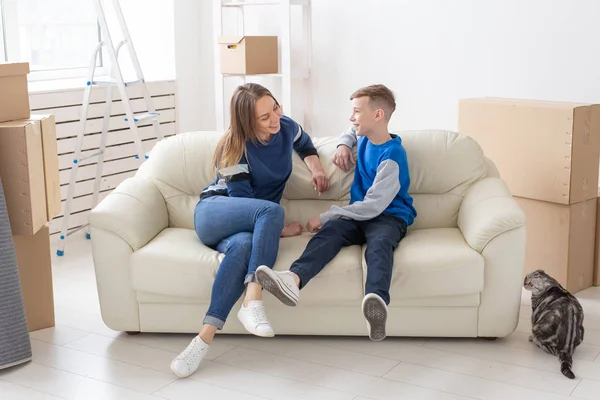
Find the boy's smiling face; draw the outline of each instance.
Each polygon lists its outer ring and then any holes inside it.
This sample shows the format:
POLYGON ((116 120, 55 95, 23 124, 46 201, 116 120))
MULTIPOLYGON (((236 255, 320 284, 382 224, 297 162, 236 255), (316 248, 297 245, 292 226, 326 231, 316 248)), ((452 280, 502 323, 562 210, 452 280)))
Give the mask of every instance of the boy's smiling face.
POLYGON ((368 136, 369 133, 373 131, 373 127, 383 118, 383 110, 379 109, 374 109, 369 102, 369 97, 365 96, 352 99, 352 112, 350 119, 358 136, 368 136))

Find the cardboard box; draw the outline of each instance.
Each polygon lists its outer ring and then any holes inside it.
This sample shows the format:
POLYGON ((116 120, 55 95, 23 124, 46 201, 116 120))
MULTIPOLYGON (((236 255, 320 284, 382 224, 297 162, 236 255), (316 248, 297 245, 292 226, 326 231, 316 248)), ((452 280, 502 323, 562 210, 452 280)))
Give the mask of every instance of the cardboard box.
POLYGON ((233 37, 223 37, 219 38, 219 42, 221 50, 221 74, 263 74, 278 73, 278 40, 277 36, 235 36, 233 37))
POLYGON ((0 122, 29 118, 30 114, 30 109, 27 78, 29 71, 29 63, 0 63, 0 122))
POLYGON ((527 236, 524 275, 537 269, 543 269, 561 283, 565 288, 573 293, 586 289, 593 285, 596 232, 596 222, 598 202, 597 198, 570 205, 564 205, 516 197, 517 202, 526 214, 526 224, 527 236))
POLYGON ((43 154, 42 133, 40 121, 20 121, 0 123, 0 175, 3 183, 10 223, 13 235, 34 235, 48 222, 47 213, 43 154))
POLYGON ((46 197, 47 221, 51 221, 55 217, 61 212, 61 200, 58 153, 55 118, 54 115, 33 115, 28 119, 31 121, 39 121, 41 125, 41 129, 43 153, 44 171, 46 197))
POLYGON ((17 262, 29 331, 33 331, 55 326, 54 300, 53 291, 49 229, 46 225, 34 235, 24 236, 13 236, 17 262))
POLYGON ((461 100, 459 104, 459 131, 472 137, 480 144, 484 152, 497 166, 501 176, 515 196, 561 204, 572 204, 591 199, 596 198, 599 174, 600 144, 600 105, 489 98, 461 100))

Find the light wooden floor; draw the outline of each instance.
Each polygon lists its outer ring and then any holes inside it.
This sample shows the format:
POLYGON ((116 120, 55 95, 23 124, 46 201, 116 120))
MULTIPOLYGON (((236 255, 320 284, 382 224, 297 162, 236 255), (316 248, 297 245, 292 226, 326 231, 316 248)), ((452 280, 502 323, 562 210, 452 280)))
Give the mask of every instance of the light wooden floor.
POLYGON ((110 330, 101 322, 89 244, 80 234, 69 238, 66 257, 54 259, 56 327, 32 333, 33 362, 7 371, 0 371, 0 400, 72 399, 91 400, 130 399, 134 400, 181 399, 326 399, 355 400, 382 399, 425 399, 548 400, 574 398, 600 400, 600 288, 592 288, 578 294, 585 311, 585 340, 575 354, 574 369, 577 379, 570 380, 560 375, 558 361, 527 342, 530 311, 525 294, 518 330, 507 339, 490 342, 478 339, 389 339, 375 344, 364 338, 278 337, 266 340, 249 336, 220 336, 214 343, 208 358, 197 373, 187 379, 179 380, 170 372, 169 363, 188 343, 193 335, 169 335, 147 334, 132 336, 110 330))

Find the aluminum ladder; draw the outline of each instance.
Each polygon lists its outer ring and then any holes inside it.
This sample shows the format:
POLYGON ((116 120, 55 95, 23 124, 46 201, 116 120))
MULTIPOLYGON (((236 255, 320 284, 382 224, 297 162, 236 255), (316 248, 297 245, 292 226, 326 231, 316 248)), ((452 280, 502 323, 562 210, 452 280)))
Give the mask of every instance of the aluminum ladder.
POLYGON ((100 187, 111 112, 114 87, 118 89, 125 112, 125 119, 132 133, 137 150, 135 157, 142 163, 149 157, 144 152, 138 129, 138 124, 152 122, 158 142, 165 137, 161 132, 158 120, 159 115, 154 108, 121 8, 118 0, 112 0, 113 6, 123 38, 115 47, 110 33, 102 0, 93 0, 103 40, 96 45, 89 64, 85 87, 76 149, 74 155, 61 229, 57 252, 57 256, 63 256, 67 237, 72 234, 87 227, 86 237, 90 240, 89 223, 69 231, 69 220, 77 179, 78 171, 81 161, 94 157, 98 157, 91 209, 97 205, 100 187), (106 98, 103 125, 98 152, 81 157, 83 149, 87 116, 92 91, 92 87, 106 87, 106 98), (137 115, 133 114, 126 88, 139 84, 145 101, 147 112, 137 115), (125 82, 118 60, 119 51, 123 46, 127 47, 136 76, 133 81, 125 82), (110 64, 110 74, 108 78, 95 78, 96 61, 103 47, 106 47, 110 64))

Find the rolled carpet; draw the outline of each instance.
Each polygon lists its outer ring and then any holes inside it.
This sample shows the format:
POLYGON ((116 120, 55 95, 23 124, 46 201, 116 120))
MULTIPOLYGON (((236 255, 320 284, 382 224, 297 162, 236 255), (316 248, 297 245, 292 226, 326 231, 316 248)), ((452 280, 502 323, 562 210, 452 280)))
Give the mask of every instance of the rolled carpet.
POLYGON ((20 281, 12 235, 1 179, 0 180, 0 369, 11 367, 31 360, 32 355, 31 346, 24 306, 21 289, 20 281))

